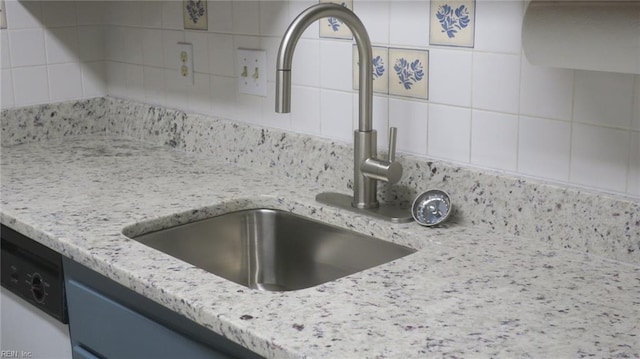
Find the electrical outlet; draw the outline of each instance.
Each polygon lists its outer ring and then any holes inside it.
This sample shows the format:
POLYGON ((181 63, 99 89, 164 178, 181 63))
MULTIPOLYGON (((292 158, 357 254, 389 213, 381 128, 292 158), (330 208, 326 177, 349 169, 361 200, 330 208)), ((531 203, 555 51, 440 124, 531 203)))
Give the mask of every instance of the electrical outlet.
POLYGON ((193 45, 190 43, 178 42, 179 53, 178 54, 179 67, 180 77, 184 83, 192 85, 194 84, 193 65, 193 45))
POLYGON ((261 50, 237 49, 238 83, 238 88, 240 93, 267 97, 266 50, 261 50))

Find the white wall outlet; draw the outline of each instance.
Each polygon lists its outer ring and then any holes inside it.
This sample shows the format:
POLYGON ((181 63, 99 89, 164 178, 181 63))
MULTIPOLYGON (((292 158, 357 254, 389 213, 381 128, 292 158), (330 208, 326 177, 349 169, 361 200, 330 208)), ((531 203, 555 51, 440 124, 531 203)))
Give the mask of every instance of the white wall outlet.
POLYGON ((183 83, 192 85, 194 84, 193 65, 193 45, 190 43, 178 42, 178 68, 180 73, 180 77, 183 81, 183 83))
POLYGON ((267 95, 266 50, 237 49, 237 60, 238 88, 240 93, 266 97, 267 95))

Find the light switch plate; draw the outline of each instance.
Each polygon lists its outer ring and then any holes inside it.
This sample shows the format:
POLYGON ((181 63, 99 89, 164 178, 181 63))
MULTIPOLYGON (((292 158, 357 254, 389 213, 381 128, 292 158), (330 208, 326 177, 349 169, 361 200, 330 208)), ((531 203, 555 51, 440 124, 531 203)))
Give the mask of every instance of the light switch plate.
POLYGON ((266 61, 266 50, 237 49, 237 65, 238 87, 240 93, 267 97, 267 84, 266 61))
POLYGON ((187 84, 194 85, 193 66, 193 45, 190 43, 178 42, 178 67, 180 74, 180 78, 187 84))

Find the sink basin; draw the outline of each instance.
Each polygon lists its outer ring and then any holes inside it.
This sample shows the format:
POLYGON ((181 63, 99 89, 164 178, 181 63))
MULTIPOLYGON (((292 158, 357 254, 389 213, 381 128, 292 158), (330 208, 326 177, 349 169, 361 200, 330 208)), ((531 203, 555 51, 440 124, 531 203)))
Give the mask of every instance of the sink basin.
POLYGON ((330 281, 415 253, 413 249, 299 216, 288 212, 270 209, 252 209, 229 213, 208 219, 140 235, 132 239, 248 288, 272 291, 287 291, 307 288, 330 281))

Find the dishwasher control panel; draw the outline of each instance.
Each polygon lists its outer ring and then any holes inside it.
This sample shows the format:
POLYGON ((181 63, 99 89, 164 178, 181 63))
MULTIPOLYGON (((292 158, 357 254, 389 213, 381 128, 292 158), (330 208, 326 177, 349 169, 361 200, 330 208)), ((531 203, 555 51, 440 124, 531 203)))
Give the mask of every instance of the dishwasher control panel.
POLYGON ((3 225, 0 229, 1 243, 1 256, 0 260, 1 268, 0 274, 2 286, 63 323, 68 323, 64 290, 64 281, 62 263, 62 256, 58 253, 47 247, 3 225))

